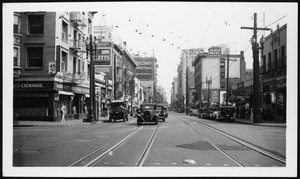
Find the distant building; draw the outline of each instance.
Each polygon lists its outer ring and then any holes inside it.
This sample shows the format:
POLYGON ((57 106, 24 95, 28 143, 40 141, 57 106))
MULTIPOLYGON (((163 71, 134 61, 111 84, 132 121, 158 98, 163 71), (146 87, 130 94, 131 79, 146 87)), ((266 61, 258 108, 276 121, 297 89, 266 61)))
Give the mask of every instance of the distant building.
POLYGON ((195 77, 194 75, 196 89, 195 96, 198 102, 198 107, 204 107, 210 105, 225 104, 226 98, 226 88, 228 87, 230 91, 232 85, 245 79, 245 65, 244 54, 242 51, 239 55, 228 54, 230 59, 229 64, 229 83, 227 87, 227 54, 222 54, 221 47, 210 47, 208 53, 203 53, 198 55, 192 64, 195 68, 195 77), (210 87, 209 84, 209 80, 211 80, 210 87), (210 90, 208 91, 209 86, 210 90))
POLYGON ((145 96, 145 100, 144 102, 150 103, 154 103, 157 99, 157 67, 158 69, 157 60, 155 57, 141 57, 135 56, 134 59, 138 65, 136 69, 136 77, 139 79, 144 90, 145 96))

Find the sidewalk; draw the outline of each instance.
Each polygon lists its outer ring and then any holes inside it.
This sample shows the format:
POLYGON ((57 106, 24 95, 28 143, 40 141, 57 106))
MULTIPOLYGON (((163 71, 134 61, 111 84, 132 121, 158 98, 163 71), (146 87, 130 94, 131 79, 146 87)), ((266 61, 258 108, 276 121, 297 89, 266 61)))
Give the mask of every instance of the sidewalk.
POLYGON ((66 120, 66 122, 62 123, 58 121, 53 122, 51 121, 15 121, 13 125, 13 127, 22 127, 39 126, 55 126, 78 125, 89 125, 93 124, 104 123, 106 121, 108 121, 108 117, 101 117, 99 120, 92 123, 93 122, 83 122, 83 119, 78 119, 66 120))
POLYGON ((250 120, 252 119, 244 119, 238 118, 240 119, 236 119, 233 121, 240 123, 242 123, 252 125, 266 126, 277 127, 285 127, 286 129, 286 123, 281 122, 277 121, 270 121, 264 120, 260 123, 254 123, 250 120))

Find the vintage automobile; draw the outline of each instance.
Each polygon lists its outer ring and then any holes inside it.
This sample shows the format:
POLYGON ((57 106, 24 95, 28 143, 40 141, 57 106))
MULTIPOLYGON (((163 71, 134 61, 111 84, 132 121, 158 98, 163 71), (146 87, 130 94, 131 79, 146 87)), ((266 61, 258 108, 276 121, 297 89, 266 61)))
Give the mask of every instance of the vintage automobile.
POLYGON ((110 104, 109 120, 111 123, 113 119, 114 122, 119 119, 123 119, 124 122, 128 121, 128 112, 126 102, 123 100, 112 100, 110 104))
POLYGON ((212 109, 211 107, 212 114, 211 112, 211 117, 210 118, 212 119, 219 120, 221 111, 221 108, 219 107, 213 107, 212 109))
POLYGON ((221 107, 220 118, 218 119, 219 121, 224 120, 228 120, 226 121, 230 122, 234 121, 234 118, 235 108, 231 106, 223 106, 221 107))
POLYGON ((197 116, 199 117, 197 118, 201 118, 204 119, 206 114, 206 108, 200 108, 199 112, 197 116))
POLYGON ((148 103, 144 103, 140 105, 140 108, 137 114, 137 125, 141 125, 144 122, 153 122, 157 125, 159 121, 158 116, 158 111, 156 109, 156 104, 148 103))
POLYGON ((157 104, 156 107, 157 112, 158 110, 158 119, 162 119, 163 122, 165 122, 165 120, 168 116, 167 108, 165 106, 157 104))

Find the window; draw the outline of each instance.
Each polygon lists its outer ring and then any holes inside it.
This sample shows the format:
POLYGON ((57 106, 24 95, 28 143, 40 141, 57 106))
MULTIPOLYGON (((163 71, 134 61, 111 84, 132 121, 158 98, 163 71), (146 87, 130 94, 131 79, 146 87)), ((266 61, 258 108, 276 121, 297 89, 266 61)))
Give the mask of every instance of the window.
POLYGON ((277 69, 278 65, 278 56, 277 49, 275 49, 274 52, 274 62, 273 69, 277 69))
POLYGON ((68 39, 68 24, 66 22, 62 21, 62 39, 63 41, 67 41, 68 39))
POLYGON ((77 58, 75 57, 73 57, 73 74, 76 74, 76 64, 77 58))
POLYGON ((20 52, 20 49, 18 47, 14 47, 14 58, 13 65, 15 66, 19 66, 19 60, 20 54, 19 56, 20 52))
POLYGON ((43 66, 43 47, 29 47, 27 48, 28 62, 28 67, 31 68, 42 68, 43 66))
POLYGON ((225 78, 225 72, 220 72, 220 78, 225 78))
POLYGON ((61 71, 65 71, 66 73, 67 69, 67 60, 68 56, 66 52, 62 51, 62 55, 61 66, 61 71))
POLYGON ((223 61, 220 62, 220 67, 223 68, 225 68, 225 62, 223 61))
POLYGON ((226 83, 222 82, 221 81, 220 86, 223 90, 225 88, 225 84, 226 83))
POLYGON ((271 69, 271 53, 268 53, 267 67, 267 71, 270 71, 271 69))
POLYGON ((91 19, 88 19, 88 33, 91 34, 92 34, 92 23, 91 19))
POLYGON ((266 72, 266 57, 267 56, 263 55, 262 64, 263 72, 266 72))
POLYGON ((14 24, 13 33, 18 34, 20 34, 20 16, 16 15, 14 15, 14 24))
POLYGON ((286 66, 286 57, 285 46, 281 46, 280 54, 281 52, 280 60, 281 62, 280 65, 281 63, 280 67, 286 66))
POLYGON ((81 65, 81 60, 79 58, 77 64, 78 62, 78 69, 77 74, 80 75, 81 73, 81 67, 80 63, 81 65))
POLYGON ((44 16, 42 15, 28 15, 28 20, 29 34, 43 34, 44 32, 44 16))

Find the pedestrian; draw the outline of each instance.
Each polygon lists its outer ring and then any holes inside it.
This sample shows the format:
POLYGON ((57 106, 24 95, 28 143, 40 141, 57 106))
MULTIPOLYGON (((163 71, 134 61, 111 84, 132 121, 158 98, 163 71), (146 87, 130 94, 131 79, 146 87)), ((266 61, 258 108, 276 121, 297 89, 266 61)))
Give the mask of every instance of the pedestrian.
POLYGON ((67 110, 66 106, 62 103, 61 110, 61 117, 62 115, 61 121, 62 123, 65 122, 65 116, 67 112, 67 110))

